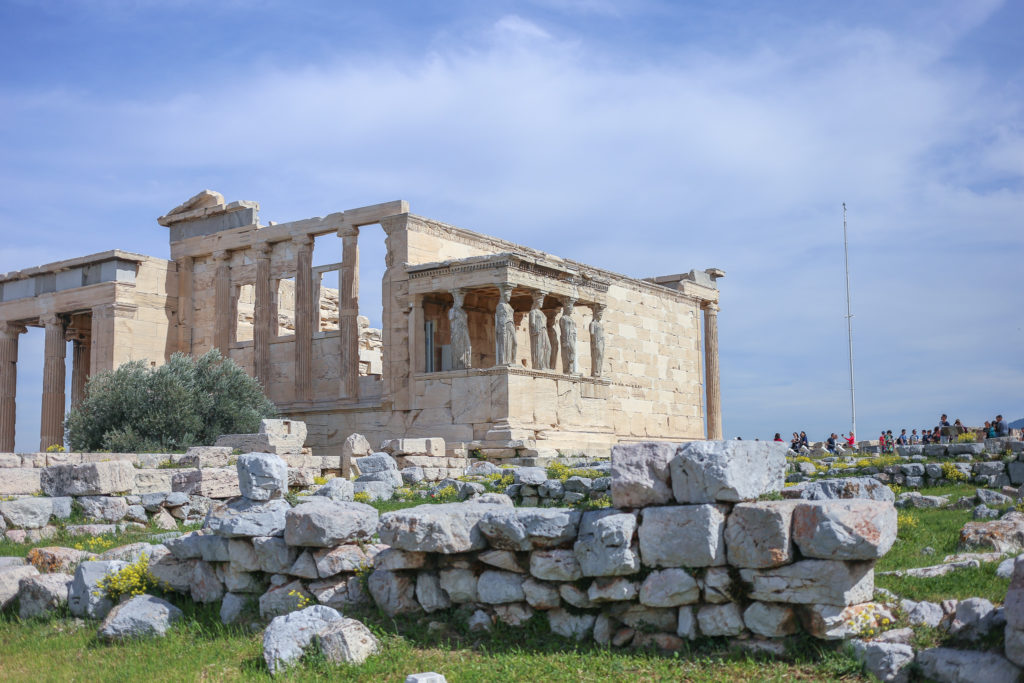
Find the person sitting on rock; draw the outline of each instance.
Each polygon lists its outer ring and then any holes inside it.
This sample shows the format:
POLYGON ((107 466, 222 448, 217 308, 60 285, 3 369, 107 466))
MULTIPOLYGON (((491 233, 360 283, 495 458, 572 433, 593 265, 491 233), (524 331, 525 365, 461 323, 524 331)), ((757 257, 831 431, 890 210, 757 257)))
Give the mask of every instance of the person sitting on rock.
POLYGON ((809 441, 805 431, 801 431, 799 438, 799 446, 801 450, 808 451, 810 450, 809 445, 809 441))
POLYGON ((780 433, 776 433, 773 440, 775 442, 783 442, 783 440, 781 437, 780 433))
POLYGON ((845 439, 846 442, 849 447, 852 448, 855 446, 856 442, 854 433, 851 431, 845 439))
POLYGON ((906 432, 905 428, 901 430, 901 434, 896 438, 896 444, 904 446, 909 444, 909 438, 906 432))
POLYGON ((837 454, 837 436, 835 433, 831 433, 826 442, 826 448, 830 453, 837 454))

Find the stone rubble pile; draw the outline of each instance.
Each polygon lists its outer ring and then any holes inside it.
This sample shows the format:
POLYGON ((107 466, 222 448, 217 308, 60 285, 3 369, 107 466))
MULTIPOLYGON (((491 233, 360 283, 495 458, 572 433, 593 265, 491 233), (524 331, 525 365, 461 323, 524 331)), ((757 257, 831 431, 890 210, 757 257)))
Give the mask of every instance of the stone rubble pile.
POLYGON ((674 650, 696 635, 777 638, 803 629, 819 638, 847 638, 860 613, 877 622, 886 612, 873 603, 873 565, 896 540, 896 511, 890 502, 862 500, 756 500, 782 490, 785 473, 785 447, 765 442, 717 442, 621 444, 613 450, 610 489, 614 508, 586 511, 561 508, 513 507, 475 502, 420 506, 381 515, 379 540, 390 547, 376 556, 368 587, 375 601, 387 614, 430 612, 461 604, 475 611, 470 621, 485 629, 495 620, 519 626, 537 612, 545 612, 554 633, 618 646, 651 644, 674 650))

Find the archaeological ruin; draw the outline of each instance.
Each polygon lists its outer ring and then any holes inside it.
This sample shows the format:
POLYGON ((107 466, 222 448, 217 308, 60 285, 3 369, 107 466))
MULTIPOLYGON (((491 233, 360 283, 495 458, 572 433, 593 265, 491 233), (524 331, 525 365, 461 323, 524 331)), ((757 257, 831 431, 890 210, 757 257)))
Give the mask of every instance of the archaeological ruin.
POLYGON ((170 260, 113 250, 0 275, 0 452, 14 451, 18 340, 27 327, 46 328, 40 450, 63 442, 67 341, 72 340, 70 403, 80 400, 88 376, 136 358, 160 364, 179 351, 198 355, 216 347, 260 380, 283 415, 306 422, 314 454, 334 454, 353 432, 376 443, 395 437, 440 437, 452 448, 473 450, 490 459, 585 453, 606 455, 614 444, 626 441, 721 439, 717 338, 718 268, 645 279, 634 279, 412 214, 402 200, 287 223, 260 225, 257 202, 226 202, 219 193, 204 190, 157 220, 169 232, 170 260), (382 330, 372 329, 360 312, 360 230, 379 224, 386 237, 386 268, 382 283, 382 330), (314 243, 340 255, 336 262, 314 267, 314 243))

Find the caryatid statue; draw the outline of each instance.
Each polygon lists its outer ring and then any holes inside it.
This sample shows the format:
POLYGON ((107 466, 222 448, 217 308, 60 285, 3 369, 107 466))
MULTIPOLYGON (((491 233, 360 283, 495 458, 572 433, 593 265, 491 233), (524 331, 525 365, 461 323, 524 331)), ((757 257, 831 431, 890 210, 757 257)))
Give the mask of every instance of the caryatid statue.
POLYGON ((589 325, 591 354, 591 376, 596 377, 601 377, 604 359, 605 345, 605 337, 604 326, 602 318, 605 306, 601 304, 592 305, 593 317, 589 325))
POLYGON ((451 342, 450 340, 453 369, 468 369, 472 367, 471 362, 472 355, 467 313, 464 309, 465 290, 458 288, 452 291, 453 305, 449 312, 451 342))
POLYGON ((546 312, 549 355, 549 360, 547 364, 547 369, 554 370, 558 367, 559 343, 557 328, 557 319, 558 312, 555 308, 546 312))
POLYGON ((561 345, 563 370, 566 374, 575 375, 579 374, 576 349, 577 337, 575 322, 572 318, 573 311, 576 299, 572 297, 564 297, 563 302, 563 310, 559 323, 561 334, 561 345))
POLYGON ((514 318, 514 311, 509 302, 513 285, 505 283, 498 286, 499 290, 499 299, 495 313, 495 342, 496 358, 495 362, 496 366, 513 365, 515 361, 517 348, 515 323, 514 318))
POLYGON ((534 291, 532 297, 532 305, 529 314, 529 328, 530 334, 532 367, 536 370, 548 370, 551 356, 551 344, 548 336, 547 317, 541 309, 546 295, 544 291, 534 291))

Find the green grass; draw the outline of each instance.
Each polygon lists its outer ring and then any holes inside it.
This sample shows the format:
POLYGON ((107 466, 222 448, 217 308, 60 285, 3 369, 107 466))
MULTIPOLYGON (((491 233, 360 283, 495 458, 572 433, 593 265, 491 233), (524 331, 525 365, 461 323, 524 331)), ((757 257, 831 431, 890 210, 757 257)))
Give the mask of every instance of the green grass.
MULTIPOLYGON (((98 554, 107 549, 138 542, 151 542, 154 537, 169 532, 155 528, 152 524, 143 529, 128 529, 121 533, 104 534, 99 536, 72 536, 62 529, 58 529, 57 534, 52 538, 26 543, 16 543, 4 538, 0 539, 0 556, 12 556, 25 557, 31 548, 58 546, 89 550, 98 554)), ((200 528, 200 524, 180 525, 180 531, 184 532, 200 528)))
MULTIPOLYGON (((879 572, 935 565, 941 563, 946 556, 960 552, 957 547, 960 531, 965 523, 972 520, 972 510, 927 509, 899 511, 902 518, 910 517, 917 521, 916 526, 905 523, 900 524, 897 541, 892 548, 876 565, 875 584, 908 599, 933 601, 952 598, 984 597, 995 603, 1002 603, 1010 582, 995 576, 998 563, 984 563, 977 569, 961 569, 941 577, 923 579, 909 577, 879 576, 879 572), (922 553, 924 547, 930 547, 936 551, 928 556, 922 553)), ((959 496, 975 494, 976 486, 955 485, 921 490, 928 495, 942 495, 951 492, 950 500, 955 501, 959 496)), ((985 547, 975 552, 986 552, 985 547)))
MULTIPOLYGON (((311 656, 275 680, 296 681, 333 680, 381 682, 403 680, 408 673, 440 671, 451 681, 679 681, 809 681, 864 680, 859 667, 838 645, 798 639, 791 643, 787 656, 777 661, 732 651, 720 640, 699 641, 675 655, 629 650, 608 650, 592 643, 581 644, 551 634, 543 617, 536 617, 521 630, 497 625, 491 634, 477 635, 465 633, 459 614, 447 613, 395 621, 375 612, 350 614, 366 623, 382 641, 382 653, 359 666, 334 667, 318 656, 311 656), (443 631, 429 632, 426 625, 432 620, 452 624, 443 631)), ((96 623, 65 619, 21 622, 12 617, 0 617, 0 657, 3 679, 17 681, 198 680, 271 680, 262 659, 261 634, 218 624, 215 606, 198 607, 181 600, 186 617, 166 638, 107 645, 95 638, 96 623)))

